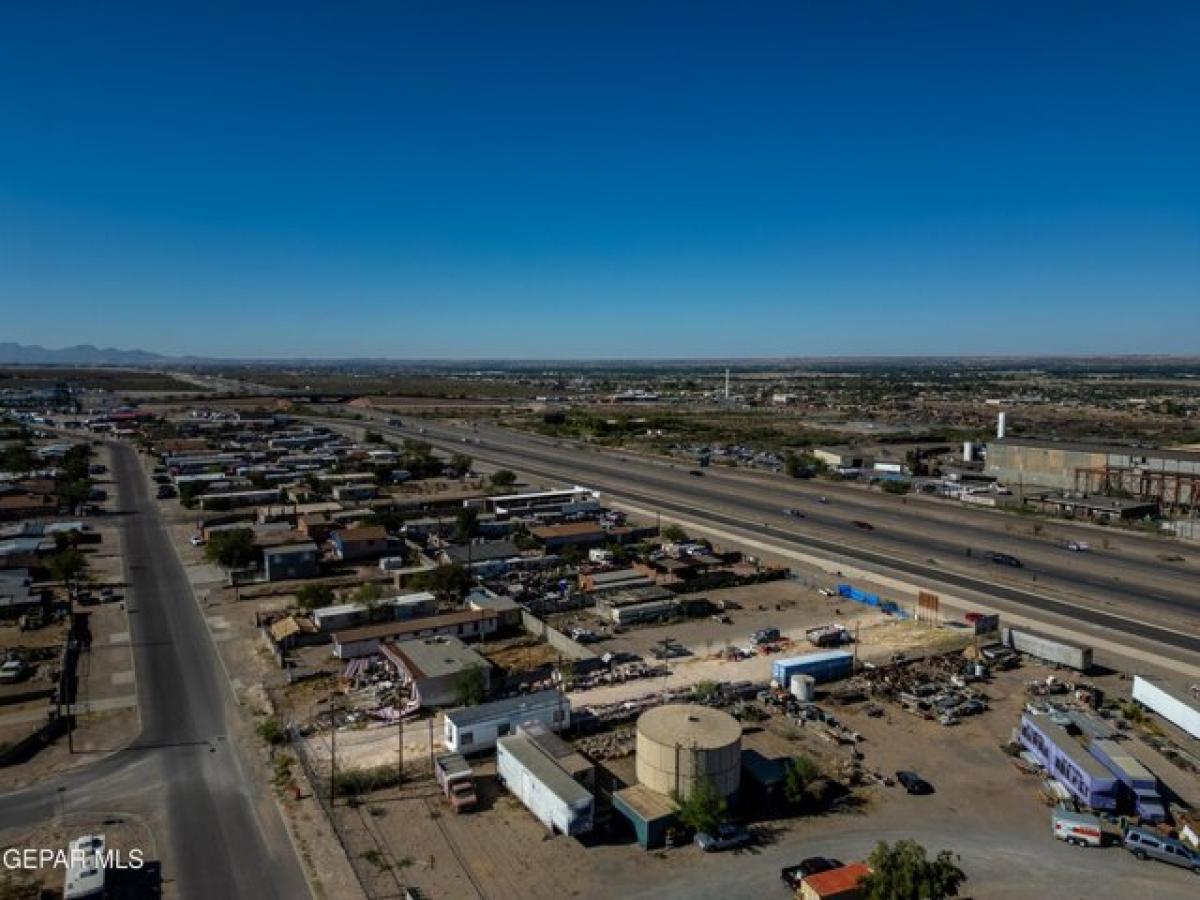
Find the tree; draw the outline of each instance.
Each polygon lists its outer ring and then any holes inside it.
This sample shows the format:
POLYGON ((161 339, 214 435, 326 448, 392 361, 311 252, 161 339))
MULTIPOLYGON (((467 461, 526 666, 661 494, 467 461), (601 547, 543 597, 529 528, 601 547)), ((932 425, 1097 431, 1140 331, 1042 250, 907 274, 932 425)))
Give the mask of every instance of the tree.
POLYGON ((483 667, 476 665, 462 670, 455 675, 453 682, 453 687, 457 701, 461 706, 473 706, 483 702, 486 696, 486 682, 483 667))
POLYGON ((35 464, 35 459, 27 442, 22 442, 6 448, 0 459, 0 468, 7 471, 24 473, 32 469, 35 464))
POLYGON ((373 618, 385 595, 384 587, 377 583, 366 583, 355 590, 351 597, 352 601, 365 606, 373 618))
POLYGON ((685 798, 676 793, 671 796, 677 807, 677 818, 684 825, 695 831, 712 833, 724 819, 727 811, 726 801, 711 778, 703 776, 694 783, 690 792, 685 798))
POLYGON ((468 589, 472 586, 473 580, 470 574, 463 566, 453 564, 440 566, 417 574, 412 578, 411 585, 418 590, 424 590, 434 594, 442 603, 456 603, 462 599, 468 589))
POLYGON ((958 896, 959 889, 967 875, 957 866, 958 856, 947 850, 941 851, 933 861, 928 860, 925 848, 913 840, 903 839, 890 846, 885 842, 880 842, 867 860, 873 872, 860 883, 865 900, 938 900, 958 896))
POLYGON ((86 478, 81 478, 61 484, 58 489, 59 501, 65 506, 73 509, 87 502, 91 494, 92 486, 90 480, 86 478))
POLYGON ((905 480, 884 480, 881 486, 883 491, 891 494, 902 495, 909 493, 912 488, 912 483, 905 480))
POLYGON ((81 552, 75 549, 67 549, 49 558, 47 565, 54 579, 65 584, 69 581, 77 578, 87 569, 87 561, 81 552))
POLYGON ((336 598, 333 590, 328 585, 306 584, 297 591, 296 597, 298 605, 305 610, 311 610, 335 604, 336 598))
POLYGON ((206 555, 208 559, 228 569, 241 568, 249 565, 255 559, 256 551, 253 532, 247 527, 225 531, 214 532, 209 538, 206 548, 206 555))
POLYGON ((499 488, 507 488, 512 486, 517 480, 515 473, 507 469, 500 469, 491 474, 489 481, 492 486, 499 488))
POLYGON ((660 529, 660 536, 666 541, 677 543, 687 540, 687 534, 681 526, 674 524, 670 524, 660 529))
POLYGON ((473 464, 472 458, 462 453, 455 453, 451 457, 447 467, 451 474, 457 477, 462 477, 469 473, 473 464))
POLYGON ((786 450, 784 458, 784 469, 788 477, 796 478, 800 476, 803 468, 799 457, 791 450, 786 450))
POLYGON ((789 760, 786 769, 784 788, 785 797, 789 803, 800 805, 807 799, 807 789, 812 780, 817 777, 819 771, 815 763, 807 757, 799 756, 789 760))
POLYGON ((478 512, 475 507, 464 506, 456 513, 455 532, 455 540, 459 542, 468 542, 479 534, 478 512))

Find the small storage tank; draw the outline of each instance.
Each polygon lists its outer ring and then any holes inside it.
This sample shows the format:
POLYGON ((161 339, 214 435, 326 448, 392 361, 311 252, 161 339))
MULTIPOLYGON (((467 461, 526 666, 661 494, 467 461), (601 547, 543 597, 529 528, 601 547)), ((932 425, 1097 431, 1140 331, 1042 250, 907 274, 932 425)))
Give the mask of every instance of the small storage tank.
POLYGON ((971 441, 964 441, 962 447, 962 458, 963 462, 972 462, 975 458, 975 444, 971 441))
POLYGON ((686 798, 700 779, 710 778, 722 795, 729 797, 736 793, 740 784, 742 731, 740 723, 725 711, 692 704, 670 704, 649 710, 640 716, 637 723, 636 770, 638 781, 647 788, 668 796, 675 793, 686 798))
POLYGON ((791 675, 790 690, 791 695, 798 700, 806 702, 812 701, 815 697, 815 692, 816 680, 812 676, 801 673, 791 675))

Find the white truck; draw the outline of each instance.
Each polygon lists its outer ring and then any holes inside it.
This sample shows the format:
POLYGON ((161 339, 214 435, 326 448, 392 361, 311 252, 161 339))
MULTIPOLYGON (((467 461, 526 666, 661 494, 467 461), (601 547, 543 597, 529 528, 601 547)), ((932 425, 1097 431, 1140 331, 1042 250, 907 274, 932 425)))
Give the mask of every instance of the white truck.
POLYGON ((439 785, 457 814, 474 808, 478 802, 475 787, 473 771, 461 754, 451 752, 442 754, 435 758, 435 772, 439 785))

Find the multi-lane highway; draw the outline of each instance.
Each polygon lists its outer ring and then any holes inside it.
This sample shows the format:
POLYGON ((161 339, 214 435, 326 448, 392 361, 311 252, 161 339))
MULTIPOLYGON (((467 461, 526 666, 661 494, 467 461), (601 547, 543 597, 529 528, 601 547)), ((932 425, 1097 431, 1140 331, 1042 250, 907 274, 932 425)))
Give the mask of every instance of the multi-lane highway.
POLYGON ((715 468, 698 478, 685 466, 518 433, 483 423, 459 427, 421 422, 419 428, 395 428, 376 420, 371 427, 467 453, 484 463, 506 466, 536 477, 561 482, 578 482, 648 508, 729 527, 782 544, 817 551, 828 557, 1003 599, 1030 609, 1088 622, 1185 650, 1200 652, 1200 594, 1194 574, 1200 566, 1200 554, 1184 545, 1133 535, 950 506, 914 498, 907 499, 828 482, 803 482, 767 474, 715 468), (1025 564, 1017 570, 989 562, 989 551, 1009 553, 1025 564), (1066 550, 1067 540, 1087 540, 1094 548, 1083 554, 1066 550), (804 518, 786 516, 785 508, 796 508, 804 518), (855 521, 870 523, 871 531, 854 526, 855 521))
POLYGON ((194 600, 188 579, 147 489, 147 479, 132 448, 114 445, 114 469, 120 493, 129 616, 142 732, 133 745, 98 762, 0 798, 0 830, 10 834, 50 819, 59 812, 106 814, 132 812, 166 826, 164 880, 175 883, 175 895, 186 898, 302 898, 310 895, 302 870, 274 805, 256 801, 261 792, 246 774, 230 733, 237 707, 202 614, 194 600))

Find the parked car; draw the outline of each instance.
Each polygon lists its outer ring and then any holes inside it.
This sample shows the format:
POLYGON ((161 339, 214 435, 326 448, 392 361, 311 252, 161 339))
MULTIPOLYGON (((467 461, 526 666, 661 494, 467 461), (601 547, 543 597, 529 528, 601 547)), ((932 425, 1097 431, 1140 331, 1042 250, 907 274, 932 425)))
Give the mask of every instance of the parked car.
POLYGON ((193 547, 198 547, 203 546, 206 542, 204 538, 200 533, 191 535, 190 542, 193 547))
POLYGON ((855 527, 863 530, 870 531, 874 530, 874 526, 869 522, 861 520, 854 520, 851 524, 855 527))
POLYGON ((751 638, 751 644, 754 646, 776 642, 780 640, 781 634, 778 628, 774 627, 765 627, 754 632, 751 638))
POLYGON ((176 496, 176 491, 174 487, 170 485, 160 485, 157 489, 157 499, 169 499, 176 496))
POLYGON ((917 773, 907 770, 900 770, 896 772, 896 779, 906 790, 910 795, 926 795, 934 793, 934 789, 932 785, 920 777, 917 773))
POLYGON ((715 833, 700 832, 695 835, 695 843, 703 852, 710 852, 736 848, 748 844, 752 838, 745 826, 729 823, 720 824, 715 833))
POLYGON ((994 552, 990 554, 990 561, 996 564, 1017 568, 1022 567, 1022 562, 1017 558, 1009 554, 994 552))
POLYGON ((781 872, 781 879, 791 890, 800 890, 802 878, 843 867, 843 863, 838 860, 818 856, 802 860, 799 864, 783 868, 781 872))
POLYGON ((1165 837, 1153 831, 1142 828, 1131 828, 1126 831, 1123 842, 1125 847, 1139 859, 1144 860, 1151 858, 1181 867, 1189 868, 1200 874, 1200 854, 1190 848, 1185 844, 1177 840, 1165 837))
POLYGON ((18 659, 11 659, 0 665, 0 683, 9 684, 13 684, 23 680, 30 674, 30 668, 25 661, 18 659))

